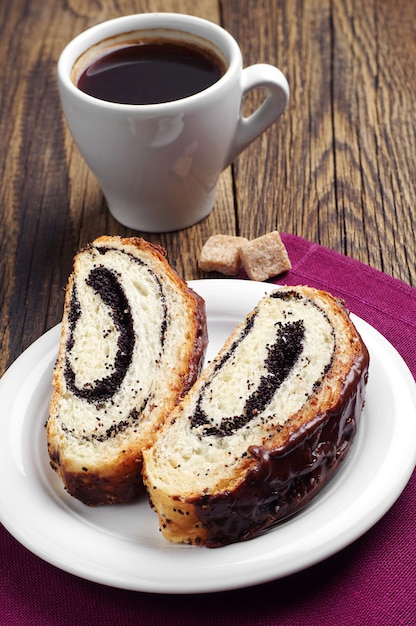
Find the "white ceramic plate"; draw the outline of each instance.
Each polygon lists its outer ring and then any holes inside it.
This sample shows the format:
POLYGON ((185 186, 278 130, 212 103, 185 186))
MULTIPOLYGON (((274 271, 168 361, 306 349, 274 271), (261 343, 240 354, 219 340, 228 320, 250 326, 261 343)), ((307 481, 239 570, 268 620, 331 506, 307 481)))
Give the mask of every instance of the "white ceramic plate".
MULTIPOLYGON (((0 381, 1 438, 0 443, 0 514, 2 523, 21 543, 38 556, 62 569, 84 578, 119 588, 162 593, 188 593, 220 591, 257 584, 288 575, 314 564, 342 549, 363 534, 385 514, 400 494, 414 469, 416 458, 416 410, 415 383, 406 365, 391 345, 368 324, 354 316, 354 320, 369 349, 371 362, 366 404, 355 442, 345 463, 335 477, 313 501, 297 515, 253 540, 213 550, 169 544, 158 531, 157 516, 148 506, 146 500, 130 505, 88 508, 67 494, 48 462, 44 429, 51 389, 51 381, 59 340, 59 326, 51 329, 20 356, 0 381)), ((210 341, 207 359, 211 358, 234 327, 273 285, 235 280, 202 280, 190 284, 206 299, 210 341)))

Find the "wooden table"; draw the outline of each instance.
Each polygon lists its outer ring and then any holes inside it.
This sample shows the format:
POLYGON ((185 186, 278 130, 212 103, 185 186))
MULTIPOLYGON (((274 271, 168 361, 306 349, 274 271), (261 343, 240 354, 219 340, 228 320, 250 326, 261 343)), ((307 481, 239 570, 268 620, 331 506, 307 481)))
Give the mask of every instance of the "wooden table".
POLYGON ((416 285, 416 97, 416 4, 407 0, 384 1, 336 0, 200 0, 98 0, 92 3, 81 0, 16 0, 0 3, 1 104, 0 109, 0 375, 28 345, 61 319, 63 291, 76 250, 100 234, 131 234, 109 215, 99 187, 72 143, 61 113, 54 70, 60 52, 71 38, 95 23, 127 13, 154 10, 192 13, 222 24, 239 41, 246 65, 261 61, 278 65, 287 76, 291 89, 291 104, 279 122, 253 143, 221 177, 216 205, 210 216, 196 226, 177 233, 144 236, 163 245, 173 266, 187 279, 203 277, 196 264, 202 244, 213 233, 241 234, 252 239, 276 228, 299 235, 346 254, 409 283, 416 285))

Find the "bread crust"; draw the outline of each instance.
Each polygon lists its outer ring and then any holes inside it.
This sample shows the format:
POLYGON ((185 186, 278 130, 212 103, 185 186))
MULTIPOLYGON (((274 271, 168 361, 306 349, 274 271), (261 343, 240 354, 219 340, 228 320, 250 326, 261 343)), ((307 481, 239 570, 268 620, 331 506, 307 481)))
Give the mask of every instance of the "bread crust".
MULTIPOLYGON (((286 422, 265 436, 261 445, 248 445, 247 453, 238 465, 232 477, 203 492, 197 492, 191 488, 182 490, 165 489, 156 478, 154 452, 158 444, 145 453, 144 477, 152 505, 158 514, 162 533, 168 540, 213 548, 253 538, 266 529, 299 511, 316 495, 331 478, 347 455, 355 435, 364 403, 370 356, 365 345, 350 319, 344 303, 325 292, 304 287, 286 289, 325 304, 326 314, 336 316, 350 350, 347 360, 340 361, 336 347, 332 364, 326 375, 335 381, 332 389, 321 389, 296 413, 289 416, 286 422)), ((197 394, 212 375, 215 361, 201 375, 188 396, 197 394)), ((187 400, 186 396, 172 415, 164 429, 165 433, 176 420, 185 419, 182 410, 187 400)), ((238 328, 225 344, 219 356, 229 351, 233 341, 239 332, 238 328)))
MULTIPOLYGON (((46 431, 48 450, 51 466, 60 477, 69 493, 89 506, 131 502, 143 491, 142 468, 142 450, 153 442, 154 436, 166 417, 192 385, 200 372, 207 343, 205 304, 202 298, 190 288, 168 264, 165 251, 162 247, 136 237, 127 238, 102 236, 77 254, 74 260, 74 269, 67 282, 59 352, 53 378, 53 389, 46 431), (159 273, 161 280, 169 281, 171 289, 179 291, 187 308, 182 311, 187 332, 184 350, 186 355, 182 361, 176 364, 174 381, 168 395, 153 399, 153 406, 149 407, 146 426, 140 433, 140 422, 136 435, 121 440, 119 433, 112 433, 112 439, 95 444, 97 448, 102 447, 102 456, 98 453, 96 458, 84 458, 67 452, 67 440, 71 435, 63 430, 62 399, 68 392, 64 374, 65 361, 70 331, 70 318, 71 300, 78 267, 78 258, 93 248, 127 251, 131 255, 136 250, 141 258, 149 258, 159 273)), ((91 410, 96 412, 99 420, 99 405, 91 402, 91 410)))

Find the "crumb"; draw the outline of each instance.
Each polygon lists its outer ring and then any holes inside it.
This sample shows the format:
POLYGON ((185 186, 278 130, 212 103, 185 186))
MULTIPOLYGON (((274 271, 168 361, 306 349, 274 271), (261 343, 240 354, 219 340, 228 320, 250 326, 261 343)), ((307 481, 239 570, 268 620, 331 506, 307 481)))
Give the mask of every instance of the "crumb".
POLYGON ((241 243, 239 249, 241 261, 248 276, 251 280, 264 281, 272 277, 291 269, 291 264, 285 247, 278 231, 274 231, 253 240, 241 243))
POLYGON ((216 271, 229 276, 236 276, 240 269, 241 263, 239 249, 241 245, 249 243, 249 240, 243 237, 228 235, 217 234, 211 236, 206 242, 202 248, 199 263, 200 269, 207 272, 216 271))

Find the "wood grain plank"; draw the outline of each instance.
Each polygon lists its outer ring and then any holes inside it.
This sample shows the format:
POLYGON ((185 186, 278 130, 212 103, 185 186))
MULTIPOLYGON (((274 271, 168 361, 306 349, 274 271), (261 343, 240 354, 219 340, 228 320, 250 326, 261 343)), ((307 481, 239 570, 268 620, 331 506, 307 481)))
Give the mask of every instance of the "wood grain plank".
POLYGON ((338 197, 338 206, 351 233, 346 239, 345 252, 415 285, 416 271, 414 263, 410 263, 405 251, 415 245, 416 168, 415 163, 416 143, 414 121, 416 117, 415 94, 416 48, 416 6, 405 1, 392 3, 372 2, 362 7, 358 18, 357 3, 351 1, 337 7, 334 16, 335 33, 348 32, 350 36, 338 36, 334 49, 334 64, 343 71, 334 89, 335 114, 338 197), (373 37, 368 37, 369 32, 375 33, 373 37))
POLYGON ((230 24, 242 48, 246 65, 262 61, 276 65, 287 75, 291 90, 291 100, 288 109, 279 121, 238 158, 235 169, 239 216, 242 234, 251 237, 258 236, 274 228, 300 234, 312 240, 320 240, 322 236, 322 218, 334 204, 335 194, 332 182, 334 177, 332 147, 333 143, 330 99, 331 27, 329 2, 321 2, 318 9, 313 3, 303 2, 272 3, 264 1, 248 4, 243 20, 231 15, 237 10, 238 2, 224 3, 225 25, 230 24), (263 213, 263 220, 257 220, 257 213, 263 213), (249 37, 254 29, 257 37, 249 37))
POLYGON ((240 156, 234 167, 238 218, 241 234, 252 237, 260 235, 274 227, 298 234, 349 255, 415 285, 416 269, 411 251, 415 244, 415 134, 414 130, 416 79, 416 5, 402 0, 392 3, 380 0, 371 0, 364 5, 356 0, 330 0, 319 2, 312 0, 272 3, 265 0, 243 4, 233 0, 222 3, 224 24, 239 41, 247 64, 263 61, 278 65, 287 75, 291 89, 291 104, 280 122, 240 156))
MULTIPOLYGON (((61 267, 62 232, 56 239, 55 231, 65 220, 65 211, 60 210, 62 181, 61 173, 65 166, 65 156, 57 138, 60 126, 53 102, 54 76, 50 53, 53 41, 46 37, 50 29, 55 30, 53 5, 48 13, 34 6, 27 13, 27 7, 19 3, 9 7, 4 23, 9 24, 2 34, 1 44, 6 50, 5 56, 14 70, 5 73, 5 81, 0 83, 8 89, 4 98, 10 105, 10 114, 6 117, 2 114, 1 138, 4 149, 1 168, 4 172, 1 194, 2 220, 1 231, 8 239, 5 258, 8 275, 13 277, 13 281, 1 282, 6 305, 1 308, 1 328, 8 328, 10 352, 14 355, 14 346, 26 346, 47 327, 50 314, 54 315, 55 296, 58 292, 56 281, 57 268, 61 267), (32 31, 30 21, 35 20, 38 28, 32 31), (5 127, 13 130, 9 134, 5 127)), ((7 363, 8 350, 3 351, 2 341, 2 363, 7 363)))

